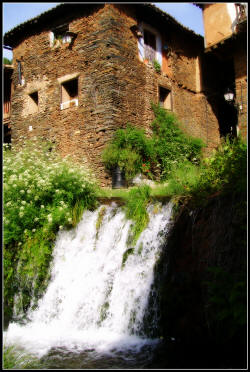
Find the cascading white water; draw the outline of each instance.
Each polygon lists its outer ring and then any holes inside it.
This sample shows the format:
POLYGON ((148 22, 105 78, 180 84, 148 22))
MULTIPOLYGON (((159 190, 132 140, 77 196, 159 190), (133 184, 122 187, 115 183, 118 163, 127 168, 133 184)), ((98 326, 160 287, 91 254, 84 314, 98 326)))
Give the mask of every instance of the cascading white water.
POLYGON ((154 276, 154 266, 159 256, 169 228, 172 207, 170 203, 157 209, 152 204, 148 210, 150 221, 147 227, 142 233, 134 249, 127 245, 131 222, 126 219, 123 210, 114 203, 109 206, 102 206, 94 212, 86 211, 77 227, 70 231, 61 231, 58 235, 53 254, 53 260, 51 268, 51 279, 45 294, 39 301, 37 309, 29 312, 28 317, 29 321, 24 325, 11 323, 4 335, 5 343, 18 344, 41 357, 52 348, 64 347, 72 351, 86 350, 90 348, 102 353, 127 349, 140 350, 141 346, 158 342, 150 339, 142 332, 143 318, 147 307, 154 276), (105 212, 99 229, 95 228, 105 207, 105 212))

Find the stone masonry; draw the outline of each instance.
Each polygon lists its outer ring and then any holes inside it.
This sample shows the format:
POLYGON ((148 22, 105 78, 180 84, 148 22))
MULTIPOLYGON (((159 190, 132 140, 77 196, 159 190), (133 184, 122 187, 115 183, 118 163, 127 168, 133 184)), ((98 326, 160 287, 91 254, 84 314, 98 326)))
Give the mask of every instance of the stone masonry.
POLYGON ((158 103, 159 99, 159 86, 171 90, 172 108, 181 122, 184 130, 189 134, 202 138, 207 145, 208 152, 217 146, 220 140, 218 122, 213 110, 204 93, 200 64, 204 55, 203 38, 175 23, 170 23, 159 13, 153 9, 143 11, 142 5, 103 4, 74 6, 67 4, 66 11, 61 11, 60 16, 52 17, 44 25, 31 27, 13 42, 13 62, 14 66, 11 123, 13 144, 21 143, 24 139, 39 136, 53 141, 62 155, 72 154, 76 161, 83 162, 93 171, 102 186, 111 186, 111 178, 104 168, 101 158, 101 153, 117 128, 125 127, 128 122, 139 127, 143 127, 150 134, 150 124, 154 118, 150 102, 158 103), (133 30, 142 21, 154 28, 160 33, 164 44, 168 44, 168 52, 162 51, 163 64, 161 73, 156 72, 153 66, 140 60, 138 54, 138 38, 133 30), (61 109, 61 83, 77 78, 78 105, 61 109), (52 45, 50 37, 52 31, 57 25, 68 23, 69 29, 76 37, 71 44, 52 45), (19 84, 20 74, 19 65, 21 64, 23 83, 19 84), (32 102, 35 93, 37 102, 32 102))

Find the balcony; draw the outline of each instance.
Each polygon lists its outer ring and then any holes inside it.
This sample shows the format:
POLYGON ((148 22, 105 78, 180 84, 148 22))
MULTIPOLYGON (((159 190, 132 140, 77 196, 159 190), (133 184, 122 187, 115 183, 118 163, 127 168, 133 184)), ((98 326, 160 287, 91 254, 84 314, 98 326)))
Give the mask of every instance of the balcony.
POLYGON ((6 101, 5 103, 4 101, 3 107, 4 105, 3 110, 3 119, 4 123, 7 123, 10 119, 11 101, 10 103, 10 101, 6 101))

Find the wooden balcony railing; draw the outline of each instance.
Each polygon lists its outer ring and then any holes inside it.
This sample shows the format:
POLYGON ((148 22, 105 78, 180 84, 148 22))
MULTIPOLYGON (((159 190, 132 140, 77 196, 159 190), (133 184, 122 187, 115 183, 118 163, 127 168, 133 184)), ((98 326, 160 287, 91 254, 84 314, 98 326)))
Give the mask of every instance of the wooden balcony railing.
POLYGON ((3 106, 4 110, 3 111, 4 115, 4 119, 9 118, 10 116, 11 105, 10 101, 6 101, 5 103, 4 101, 4 108, 3 106))

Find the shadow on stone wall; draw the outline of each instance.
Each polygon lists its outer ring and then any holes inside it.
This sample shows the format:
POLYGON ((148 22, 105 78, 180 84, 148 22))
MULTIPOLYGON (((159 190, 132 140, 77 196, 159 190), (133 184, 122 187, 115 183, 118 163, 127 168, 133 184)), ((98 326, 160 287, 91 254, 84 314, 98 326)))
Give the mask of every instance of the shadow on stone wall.
POLYGON ((206 207, 189 210, 188 205, 182 208, 176 219, 161 258, 155 270, 155 285, 158 290, 158 299, 160 310, 160 320, 158 333, 165 341, 157 358, 159 368, 246 368, 246 331, 246 257, 246 212, 245 203, 239 200, 233 200, 230 196, 224 197, 217 196, 210 199, 206 207))

